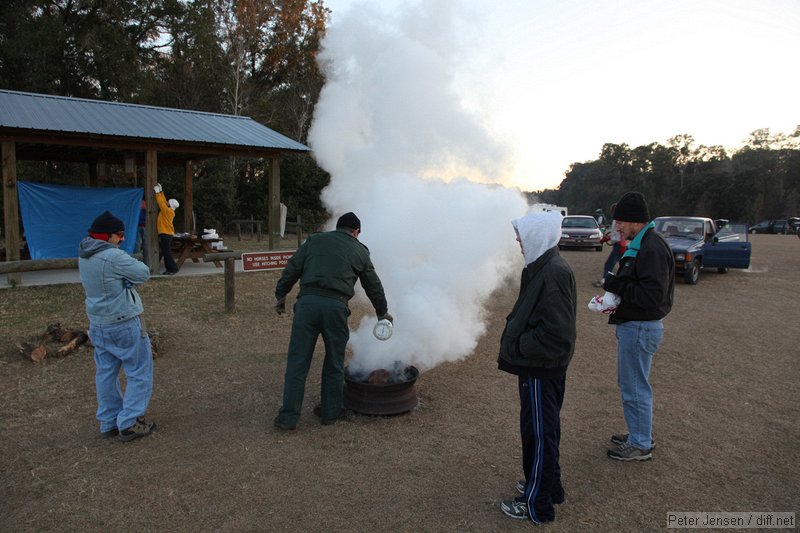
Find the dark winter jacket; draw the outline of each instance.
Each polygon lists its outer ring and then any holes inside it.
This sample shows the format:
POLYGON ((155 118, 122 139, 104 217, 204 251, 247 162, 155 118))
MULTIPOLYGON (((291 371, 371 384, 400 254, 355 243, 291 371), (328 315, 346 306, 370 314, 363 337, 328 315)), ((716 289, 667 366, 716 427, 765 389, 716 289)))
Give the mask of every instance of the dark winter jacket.
POLYGON ((387 311, 387 303, 382 284, 371 261, 368 248, 360 242, 348 230, 339 229, 332 231, 310 235, 289 261, 276 286, 275 297, 279 300, 287 295, 299 278, 300 284, 299 298, 305 295, 316 295, 335 298, 348 302, 354 295, 354 285, 359 279, 378 316, 384 316, 387 311))
POLYGON ((614 313, 609 316, 609 324, 619 324, 630 321, 650 321, 662 319, 670 312, 673 303, 674 283, 674 258, 668 244, 655 230, 649 228, 642 237, 640 249, 635 257, 622 257, 616 276, 607 276, 603 289, 621 296, 621 302, 614 313))
MULTIPOLYGON (((568 263, 560 256, 556 245, 560 236, 560 214, 554 224, 536 225, 526 234, 524 224, 533 214, 515 221, 526 258, 531 258, 530 251, 544 244, 551 246, 523 269, 518 299, 507 319, 501 338, 498 366, 501 370, 515 374, 546 378, 564 375, 574 352, 576 336, 576 287, 574 275, 568 263)), ((554 214, 547 213, 548 218, 554 214)))

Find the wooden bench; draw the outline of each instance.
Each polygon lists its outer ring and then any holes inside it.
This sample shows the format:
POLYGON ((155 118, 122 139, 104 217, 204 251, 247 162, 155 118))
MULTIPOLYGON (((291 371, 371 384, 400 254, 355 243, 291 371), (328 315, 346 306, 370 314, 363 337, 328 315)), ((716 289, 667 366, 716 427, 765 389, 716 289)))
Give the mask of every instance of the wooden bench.
POLYGON ((229 223, 236 225, 238 240, 242 241, 242 226, 249 227, 249 235, 252 236, 255 232, 258 243, 261 241, 262 233, 262 224, 264 223, 260 220, 254 220, 251 216, 251 219, 241 219, 233 220, 229 223))
MULTIPOLYGON (((236 226, 237 240, 242 241, 242 227, 249 231, 251 238, 255 232, 258 243, 262 240, 262 228, 264 223, 260 220, 256 220, 251 217, 250 219, 241 219, 231 220, 230 223, 236 226)), ((298 248, 302 243, 303 226, 301 216, 297 215, 296 221, 286 221, 285 226, 285 233, 293 233, 297 235, 298 248)))

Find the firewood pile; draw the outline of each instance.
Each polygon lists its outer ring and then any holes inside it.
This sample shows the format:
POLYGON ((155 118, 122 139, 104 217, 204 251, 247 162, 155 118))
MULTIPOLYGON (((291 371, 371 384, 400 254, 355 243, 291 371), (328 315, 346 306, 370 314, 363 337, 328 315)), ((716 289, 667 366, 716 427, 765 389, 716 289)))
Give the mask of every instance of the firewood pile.
MULTIPOLYGON (((72 329, 64 327, 61 323, 56 323, 48 325, 44 333, 30 340, 16 344, 22 356, 35 363, 40 363, 46 358, 59 358, 92 346, 88 335, 88 331, 83 329, 72 329)), ((158 333, 154 331, 147 331, 151 341, 151 349, 154 359, 158 354, 158 333)))

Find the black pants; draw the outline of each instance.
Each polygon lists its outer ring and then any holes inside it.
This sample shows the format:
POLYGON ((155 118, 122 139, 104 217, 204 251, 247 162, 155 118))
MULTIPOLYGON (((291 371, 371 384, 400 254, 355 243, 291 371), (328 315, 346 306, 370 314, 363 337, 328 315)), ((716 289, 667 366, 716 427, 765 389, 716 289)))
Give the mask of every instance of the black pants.
POLYGON ((167 234, 159 234, 159 241, 160 255, 163 256, 165 271, 173 273, 177 273, 179 270, 172 255, 171 248, 171 244, 174 236, 167 234))
POLYGON ((565 387, 565 376, 548 379, 519 376, 520 414, 520 427, 523 456, 523 468, 527 482, 525 492, 522 498, 527 504, 530 518, 537 523, 552 521, 555 517, 554 505, 564 501, 564 492, 561 480, 559 461, 560 429, 560 412, 563 402, 565 387))

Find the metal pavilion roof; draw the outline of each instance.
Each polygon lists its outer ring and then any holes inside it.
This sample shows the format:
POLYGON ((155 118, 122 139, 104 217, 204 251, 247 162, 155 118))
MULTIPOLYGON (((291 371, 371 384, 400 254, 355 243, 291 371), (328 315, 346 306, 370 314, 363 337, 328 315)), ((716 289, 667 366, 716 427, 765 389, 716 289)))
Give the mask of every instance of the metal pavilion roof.
POLYGON ((4 90, 0 90, 0 131, 6 134, 16 131, 33 132, 52 135, 73 135, 90 136, 95 139, 106 138, 144 140, 185 145, 189 143, 206 146, 240 147, 255 150, 308 152, 308 147, 268 128, 248 117, 112 102, 4 90))

